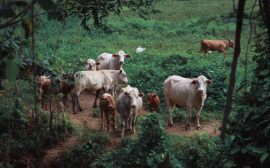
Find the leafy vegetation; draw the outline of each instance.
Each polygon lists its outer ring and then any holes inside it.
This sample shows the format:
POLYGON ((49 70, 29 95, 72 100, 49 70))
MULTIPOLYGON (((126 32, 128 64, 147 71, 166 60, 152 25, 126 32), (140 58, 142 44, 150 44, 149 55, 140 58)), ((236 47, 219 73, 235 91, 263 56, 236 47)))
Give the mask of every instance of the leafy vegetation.
MULTIPOLYGON (((40 74, 51 75, 52 80, 58 79, 67 72, 74 72, 85 69, 82 64, 88 58, 96 59, 98 55, 104 52, 114 53, 122 49, 128 54, 132 55, 132 59, 126 59, 123 67, 126 71, 131 86, 136 87, 145 94, 157 93, 161 100, 161 112, 165 113, 163 91, 162 87, 165 79, 171 75, 179 75, 190 78, 204 75, 213 81, 213 85, 208 87, 208 97, 202 112, 201 119, 209 121, 214 117, 220 119, 224 109, 231 70, 233 50, 228 48, 226 57, 222 53, 214 52, 198 56, 201 39, 233 39, 235 35, 235 24, 236 10, 231 1, 209 0, 164 0, 153 4, 147 0, 117 2, 111 1, 101 1, 86 2, 82 1, 48 1, 50 5, 46 7, 45 0, 40 0, 35 7, 35 11, 44 11, 48 14, 36 17, 36 26, 32 26, 30 12, 26 13, 15 21, 7 28, 0 30, 0 76, 8 78, 10 83, 5 85, 5 91, 0 93, 0 127, 1 135, 0 156, 6 161, 8 156, 17 157, 21 153, 26 153, 37 147, 47 147, 63 139, 70 133, 74 132, 74 128, 64 113, 54 115, 53 129, 49 130, 49 115, 33 105, 36 93, 33 78, 28 76, 29 81, 15 80, 20 71, 29 73, 27 66, 20 60, 22 55, 38 65, 40 74), (134 52, 139 45, 147 49, 141 53, 134 52), (35 43, 32 43, 32 33, 35 33, 35 43), (36 59, 32 61, 33 51, 34 47, 36 59), (39 124, 31 120, 36 117, 39 124), (22 27, 18 26, 17 22, 22 23, 22 27)), ((248 8, 255 2, 247 0, 241 39, 241 48, 249 51, 240 53, 236 77, 235 91, 233 97, 232 110, 224 143, 220 141, 219 137, 211 138, 204 134, 196 134, 190 137, 169 135, 165 133, 165 125, 166 115, 154 113, 138 120, 139 130, 137 137, 123 138, 116 150, 106 153, 106 147, 110 140, 108 135, 83 129, 80 144, 68 149, 59 161, 57 166, 64 167, 156 167, 157 163, 163 161, 166 153, 170 153, 170 160, 172 167, 269 167, 270 138, 269 103, 269 83, 270 79, 269 40, 265 35, 269 34, 268 15, 261 17, 262 11, 259 6, 248 8), (253 14, 249 13, 254 10, 253 14)), ((9 15, 5 15, 1 7, 0 13, 4 21, 9 22, 6 17, 13 17, 28 3, 14 3, 12 8, 8 9, 9 15)), ((186 120, 185 108, 176 107, 172 120, 182 122, 186 120)), ((91 114, 98 115, 100 111, 96 110, 91 114)), ((268 8, 266 2, 258 1, 268 8)), ((13 4, 8 1, 9 7, 13 4)), ((120 118, 117 118, 118 127, 120 118)))

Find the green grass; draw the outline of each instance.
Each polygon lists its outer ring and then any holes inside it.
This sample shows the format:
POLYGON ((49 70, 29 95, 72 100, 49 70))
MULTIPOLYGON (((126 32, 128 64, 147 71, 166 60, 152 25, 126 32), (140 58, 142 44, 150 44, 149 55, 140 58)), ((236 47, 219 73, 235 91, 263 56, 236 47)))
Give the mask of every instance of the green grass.
MULTIPOLYGON (((91 33, 86 32, 80 25, 80 19, 73 17, 67 19, 67 23, 63 29, 58 44, 56 56, 63 60, 58 66, 63 66, 63 70, 68 70, 63 65, 90 58, 96 59, 102 52, 115 53, 122 49, 128 54, 132 55, 132 59, 126 59, 123 67, 127 73, 130 84, 138 89, 145 94, 150 93, 157 93, 161 99, 161 105, 163 108, 164 101, 162 84, 169 75, 179 75, 190 78, 195 77, 201 74, 205 75, 214 82, 214 85, 208 87, 208 97, 203 111, 216 114, 217 110, 221 116, 224 109, 233 53, 233 49, 229 48, 225 57, 223 53, 213 52, 205 56, 204 54, 198 55, 200 48, 200 41, 203 39, 221 39, 225 40, 230 39, 234 40, 236 25, 234 22, 226 22, 222 19, 218 20, 214 20, 215 17, 228 16, 233 6, 232 1, 222 0, 193 0, 187 1, 165 0, 156 4, 155 9, 162 12, 155 15, 149 11, 145 13, 146 20, 140 18, 133 12, 124 9, 120 17, 111 14, 107 19, 106 29, 96 29, 91 25, 91 33), (137 54, 136 49, 139 45, 146 47, 146 51, 137 54), (212 18, 212 22, 201 24, 210 18, 212 18), (185 64, 181 64, 182 59, 186 60, 185 64)), ((54 55, 57 38, 62 27, 61 23, 54 21, 48 21, 44 20, 43 25, 37 29, 36 36, 36 51, 43 56, 47 53, 54 55)), ((251 80, 254 65, 251 60, 253 53, 249 52, 247 58, 247 73, 245 73, 245 52, 240 53, 236 77, 236 89, 239 88, 246 75, 247 81, 251 80)), ((247 42, 250 30, 248 25, 244 25, 244 31, 241 37, 241 47, 244 52, 247 47, 247 42)), ((242 93, 241 89, 235 96, 235 98, 239 97, 242 93)), ((85 66, 81 65, 77 70, 83 70, 85 66)), ((250 1, 247 1, 248 7, 254 3, 250 1)), ((243 23, 248 24, 247 19, 243 23)), ((89 21, 90 26, 93 21, 89 21)), ((235 104, 239 99, 235 99, 235 104)))

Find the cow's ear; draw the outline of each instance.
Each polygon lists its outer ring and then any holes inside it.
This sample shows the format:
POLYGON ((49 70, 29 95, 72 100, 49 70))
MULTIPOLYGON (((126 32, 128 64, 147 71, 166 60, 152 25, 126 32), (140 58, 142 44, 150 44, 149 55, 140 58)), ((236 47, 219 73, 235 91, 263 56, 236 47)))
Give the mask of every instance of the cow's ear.
POLYGON ((115 54, 112 55, 113 58, 117 58, 117 55, 115 54))
POLYGON ((84 63, 85 66, 89 64, 88 63, 84 63))
POLYGON ((96 65, 100 65, 99 61, 98 63, 97 61, 96 65))
POLYGON ((124 92, 124 95, 128 96, 129 94, 126 92, 124 92))
POLYGON ((158 95, 154 94, 153 97, 154 98, 158 95))
POLYGON ((210 85, 214 83, 212 81, 207 79, 207 81, 206 81, 208 85, 210 85))
POLYGON ((122 69, 121 68, 120 73, 122 73, 122 69))
POLYGON ((129 55, 125 55, 126 58, 131 58, 133 56, 129 55))
POLYGON ((232 42, 231 39, 228 39, 229 42, 232 42))
POLYGON ((196 80, 194 80, 190 83, 192 84, 196 84, 197 83, 196 80))
POLYGON ((138 95, 139 97, 143 97, 145 95, 143 93, 139 93, 138 95))

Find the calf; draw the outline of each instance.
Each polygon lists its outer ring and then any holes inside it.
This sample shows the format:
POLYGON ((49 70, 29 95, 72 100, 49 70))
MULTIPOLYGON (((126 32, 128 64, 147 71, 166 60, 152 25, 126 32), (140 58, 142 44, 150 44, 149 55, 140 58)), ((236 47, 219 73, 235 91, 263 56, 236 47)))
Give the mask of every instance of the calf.
POLYGON ((183 109, 183 107, 187 106, 187 119, 186 130, 190 129, 190 124, 191 112, 192 108, 195 108, 197 112, 196 118, 197 120, 197 129, 201 128, 200 127, 199 119, 201 110, 202 110, 206 97, 207 90, 206 86, 212 84, 212 81, 208 79, 204 76, 202 75, 197 78, 192 79, 184 78, 180 76, 178 76, 172 75, 174 76, 170 76, 164 81, 163 90, 164 90, 165 104, 167 108, 170 112, 170 117, 168 123, 169 126, 173 126, 173 120, 172 122, 171 112, 173 111, 175 104, 176 104, 180 105, 183 109))
POLYGON ((73 95, 73 108, 74 114, 77 114, 77 111, 75 109, 75 101, 78 104, 80 111, 84 111, 80 105, 78 97, 81 91, 87 88, 90 91, 96 91, 96 97, 94 103, 94 107, 98 107, 96 103, 99 96, 101 90, 105 91, 106 92, 111 88, 117 84, 115 83, 121 82, 128 83, 128 79, 127 79, 125 71, 123 69, 119 70, 110 70, 90 71, 80 71, 81 77, 75 77, 75 85, 73 95))
POLYGON ((157 111, 155 112, 159 112, 159 108, 160 100, 158 96, 159 95, 157 95, 153 93, 150 95, 148 93, 147 100, 146 104, 149 105, 150 112, 157 111))
POLYGON ((104 126, 103 119, 103 115, 104 113, 107 121, 107 132, 109 132, 110 119, 109 118, 111 115, 111 119, 113 123, 113 127, 114 129, 116 128, 115 121, 115 113, 116 109, 115 104, 113 97, 109 94, 107 93, 105 93, 101 96, 100 101, 100 105, 99 105, 101 116, 101 129, 102 131, 104 126))
POLYGON ((85 71, 96 71, 96 65, 101 65, 98 63, 96 63, 96 61, 92 59, 89 59, 84 63, 85 67, 85 71))
POLYGON ((142 107, 143 103, 142 98, 144 95, 143 93, 139 93, 138 89, 136 88, 130 87, 130 85, 129 85, 121 90, 123 91, 117 99, 116 102, 116 108, 119 113, 120 113, 122 130, 121 133, 121 137, 125 136, 124 135, 124 128, 127 123, 128 126, 128 121, 130 120, 130 128, 132 129, 132 133, 136 134, 135 133, 135 123, 138 111, 142 109, 142 107), (131 125, 132 123, 132 127, 131 125))
POLYGON ((201 40, 201 50, 200 48, 199 55, 204 49, 204 53, 205 55, 208 51, 209 50, 214 51, 218 50, 219 52, 223 52, 226 56, 226 50, 230 47, 235 48, 235 45, 233 41, 229 39, 227 40, 229 41, 217 40, 208 40, 204 39, 206 40, 201 40))

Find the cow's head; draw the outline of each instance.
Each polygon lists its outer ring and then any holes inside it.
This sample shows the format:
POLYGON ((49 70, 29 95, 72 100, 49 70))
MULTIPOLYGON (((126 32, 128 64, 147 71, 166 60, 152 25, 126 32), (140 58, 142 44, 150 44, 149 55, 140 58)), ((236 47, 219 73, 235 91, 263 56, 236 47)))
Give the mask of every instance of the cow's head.
POLYGON ((148 93, 147 100, 146 104, 148 105, 152 103, 157 96, 158 95, 154 94, 149 95, 148 93))
POLYGON ((206 78, 206 77, 202 75, 197 78, 193 79, 191 83, 189 84, 194 85, 195 85, 197 90, 197 93, 202 96, 204 96, 205 95, 207 90, 206 87, 207 84, 210 85, 212 84, 212 81, 206 78))
POLYGON ((139 97, 143 97, 145 95, 142 93, 137 93, 139 92, 134 89, 131 89, 133 90, 129 90, 122 93, 126 96, 126 100, 128 101, 128 106, 129 104, 131 108, 137 108, 138 104, 138 99, 139 97))
POLYGON ((128 83, 128 80, 125 72, 124 69, 120 69, 122 70, 119 70, 119 81, 124 83, 128 83))
POLYGON ((235 48, 235 43, 230 39, 228 39, 229 42, 229 46, 233 48, 235 48))
POLYGON ((118 59, 120 65, 124 64, 124 58, 130 58, 133 56, 125 54, 121 49, 118 53, 112 55, 112 57, 118 59))
POLYGON ((83 64, 85 65, 85 69, 88 70, 92 71, 96 71, 96 65, 100 65, 100 63, 96 63, 95 60, 91 59, 89 59, 83 64))
POLYGON ((115 103, 113 97, 114 96, 109 95, 111 94, 106 93, 101 96, 101 100, 109 102, 108 103, 108 109, 115 110, 115 103))

